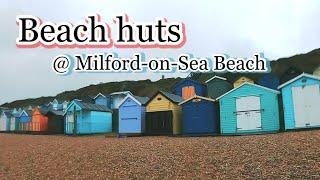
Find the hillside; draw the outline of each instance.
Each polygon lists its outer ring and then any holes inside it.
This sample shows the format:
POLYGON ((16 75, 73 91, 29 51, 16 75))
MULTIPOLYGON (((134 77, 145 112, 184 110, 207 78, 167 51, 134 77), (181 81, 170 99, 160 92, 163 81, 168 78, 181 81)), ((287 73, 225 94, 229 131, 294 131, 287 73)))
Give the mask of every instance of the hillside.
POLYGON ((10 103, 6 103, 1 106, 6 107, 12 108, 17 107, 26 107, 30 105, 34 106, 48 103, 49 102, 56 98, 61 101, 67 100, 69 101, 76 98, 79 99, 85 99, 96 96, 100 92, 106 94, 112 93, 112 92, 129 90, 134 94, 138 96, 150 96, 158 90, 161 89, 161 90, 170 91, 171 87, 177 82, 181 80, 181 78, 166 78, 168 79, 163 79, 153 82, 151 80, 129 81, 102 83, 100 84, 87 86, 74 91, 66 91, 59 94, 55 96, 42 97, 33 99, 18 100, 10 103))
MULTIPOLYGON (((316 49, 306 54, 301 54, 290 57, 285 58, 281 58, 275 61, 271 61, 270 65, 272 69, 272 73, 276 74, 279 77, 283 76, 287 71, 291 68, 298 72, 299 73, 303 72, 312 74, 314 70, 315 69, 320 66, 320 49, 316 49)), ((208 79, 214 75, 220 75, 225 77, 231 82, 235 81, 238 77, 243 75, 251 78, 256 81, 256 80, 260 78, 263 74, 259 73, 245 73, 247 74, 241 73, 243 74, 237 73, 222 73, 224 74, 218 73, 203 73, 199 74, 195 74, 193 79, 203 82, 208 79)), ((281 83, 288 81, 287 80, 289 79, 281 79, 280 77, 281 83)))
MULTIPOLYGON (((94 96, 100 92, 103 93, 111 93, 111 92, 128 90, 136 95, 141 96, 150 96, 159 89, 169 91, 173 85, 177 82, 181 80, 181 78, 171 78, 167 79, 163 79, 153 82, 149 80, 131 81, 112 82, 93 85, 81 88, 77 90, 71 91, 66 91, 61 93, 56 96, 43 97, 32 99, 19 100, 8 103, 3 104, 2 106, 11 108, 16 107, 25 107, 29 105, 38 105, 50 102, 55 98, 59 100, 71 100, 75 98, 81 99, 90 97, 94 96)), ((276 61, 271 61, 272 72, 280 77, 287 72, 290 67, 294 69, 293 76, 297 73, 304 72, 308 73, 312 73, 315 68, 320 66, 320 49, 317 49, 305 54, 301 54, 286 58, 281 58, 276 61)), ((221 74, 215 73, 196 73, 191 75, 188 77, 203 82, 204 82, 208 79, 214 75, 220 75, 225 77, 231 82, 235 81, 238 77, 244 75, 256 80, 263 74, 259 73, 242 74, 238 73, 225 73, 221 74)), ((282 83, 288 79, 281 79, 282 83)))

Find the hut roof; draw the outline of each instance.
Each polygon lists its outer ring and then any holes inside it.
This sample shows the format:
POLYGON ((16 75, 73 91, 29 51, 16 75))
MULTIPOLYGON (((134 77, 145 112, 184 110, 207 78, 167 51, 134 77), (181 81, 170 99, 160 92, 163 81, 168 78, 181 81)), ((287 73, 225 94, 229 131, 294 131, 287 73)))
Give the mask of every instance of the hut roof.
POLYGON ((7 118, 10 118, 12 116, 12 112, 10 111, 3 111, 3 112, 7 118))
POLYGON ((147 103, 149 99, 148 97, 135 96, 133 97, 137 100, 143 105, 147 103))
POLYGON ((180 102, 179 105, 181 105, 190 101, 191 100, 196 98, 205 100, 215 102, 215 100, 213 99, 201 96, 198 96, 196 95, 192 97, 183 101, 184 102, 180 102))
POLYGON ((110 95, 109 94, 99 93, 92 99, 95 99, 100 96, 106 97, 110 97, 110 95))
MULTIPOLYGON (((175 103, 179 103, 183 101, 182 97, 181 97, 177 95, 173 94, 163 91, 160 91, 154 95, 157 95, 159 93, 163 95, 171 101, 175 103)), ((151 99, 153 99, 152 97, 151 99)))
POLYGON ((64 114, 64 112, 60 110, 61 111, 57 110, 50 109, 46 114, 51 114, 59 116, 63 116, 64 114))
POLYGON ((277 88, 280 89, 286 86, 299 79, 302 77, 306 77, 317 80, 320 80, 320 77, 315 76, 310 74, 304 73, 290 80, 285 83, 282 84, 277 88))
POLYGON ((246 82, 244 83, 238 87, 231 90, 217 98, 216 100, 218 100, 234 91, 246 85, 254 86, 259 88, 264 89, 277 94, 280 94, 280 92, 266 87, 251 83, 246 82))
POLYGON ((227 79, 223 77, 217 76, 216 75, 206 81, 204 82, 207 83, 213 80, 214 79, 218 79, 226 81, 227 79))
POLYGON ((74 101, 74 103, 78 105, 80 107, 85 110, 94 111, 112 112, 112 110, 105 106, 95 104, 83 102, 81 101, 74 101))

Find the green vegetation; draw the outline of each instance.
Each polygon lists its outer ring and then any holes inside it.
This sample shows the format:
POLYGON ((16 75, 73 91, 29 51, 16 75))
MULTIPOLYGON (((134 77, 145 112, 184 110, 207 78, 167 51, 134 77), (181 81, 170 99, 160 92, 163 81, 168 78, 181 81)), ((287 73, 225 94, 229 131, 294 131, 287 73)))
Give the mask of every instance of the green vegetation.
MULTIPOLYGON (((34 106, 44 104, 49 102, 56 98, 61 101, 64 100, 68 100, 69 101, 75 98, 81 99, 85 99, 89 97, 93 97, 100 92, 108 94, 116 91, 120 91, 129 90, 134 94, 140 96, 150 96, 158 90, 158 89, 167 91, 171 90, 171 87, 177 82, 181 80, 181 78, 170 78, 166 79, 163 79, 153 82, 149 80, 131 81, 111 82, 107 83, 103 83, 95 85, 91 85, 74 91, 66 91, 61 93, 54 97, 43 97, 32 99, 18 100, 10 103, 6 103, 1 106, 12 108, 15 107, 26 107, 30 105, 34 106)), ((272 72, 280 77, 291 67, 296 69, 302 72, 308 73, 312 73, 316 68, 320 66, 320 49, 317 49, 305 54, 296 55, 291 57, 285 58, 281 58, 276 61, 271 61, 272 72)), ((226 77, 230 82, 234 81, 240 76, 247 76, 253 79, 253 80, 257 80, 263 74, 253 73, 248 74, 232 73, 226 73, 222 74, 216 73, 194 73, 189 75, 189 78, 197 80, 204 82, 208 79, 214 75, 218 75, 226 77)))

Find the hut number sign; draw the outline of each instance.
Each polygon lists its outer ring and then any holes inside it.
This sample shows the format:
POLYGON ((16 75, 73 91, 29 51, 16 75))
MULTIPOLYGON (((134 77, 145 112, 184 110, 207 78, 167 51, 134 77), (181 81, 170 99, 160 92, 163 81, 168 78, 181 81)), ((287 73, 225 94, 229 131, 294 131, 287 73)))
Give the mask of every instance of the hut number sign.
MULTIPOLYGON (((110 23, 103 22, 99 14, 87 15, 82 23, 78 23, 62 22, 56 23, 45 21, 38 17, 30 15, 20 15, 16 17, 16 22, 19 29, 19 33, 16 39, 16 46, 19 48, 88 48, 143 48, 158 48, 162 50, 170 48, 180 48, 185 45, 187 40, 186 33, 186 25, 182 22, 169 21, 165 18, 156 18, 154 22, 131 22, 127 14, 118 15, 113 17, 110 23)), ((65 75, 74 72, 143 72, 147 71, 158 72, 203 72, 216 71, 220 72, 224 71, 237 72, 269 72, 269 61, 264 57, 262 53, 256 53, 248 58, 233 58, 223 54, 215 54, 208 58, 202 57, 194 57, 190 54, 179 54, 176 58, 168 57, 146 58, 145 54, 141 52, 139 53, 133 53, 131 57, 120 57, 115 53, 74 54, 61 54, 54 57, 52 63, 52 70, 58 74, 65 75)))

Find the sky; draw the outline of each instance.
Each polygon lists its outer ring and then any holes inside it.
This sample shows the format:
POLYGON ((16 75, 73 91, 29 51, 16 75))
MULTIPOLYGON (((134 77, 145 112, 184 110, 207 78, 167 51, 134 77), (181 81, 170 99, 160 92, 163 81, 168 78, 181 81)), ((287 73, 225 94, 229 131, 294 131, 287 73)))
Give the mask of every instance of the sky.
POLYGON ((136 52, 144 52, 147 57, 177 57, 182 53, 191 53, 197 57, 209 57, 215 54, 223 53, 235 57, 248 57, 257 52, 264 52, 265 57, 272 60, 307 52, 320 47, 320 0, 314 0, 235 0, 226 0, 222 1, 214 0, 201 0, 197 1, 187 0, 161 0, 157 1, 143 0, 132 0, 128 1, 118 0, 81 0, 57 0, 53 1, 33 0, 1 0, 0 5, 0 52, 2 56, 0 60, 0 104, 20 99, 33 98, 44 96, 52 96, 67 90, 74 90, 88 85, 114 81, 147 79, 156 80, 160 79, 163 74, 167 77, 185 77, 188 73, 170 73, 164 74, 147 72, 134 74, 122 73, 74 73, 68 76, 60 76, 54 73, 51 68, 52 59, 57 55, 62 54, 116 52, 122 57, 129 57, 136 52), (142 22, 153 22, 158 17, 165 17, 170 21, 185 22, 187 41, 184 46, 178 49, 78 49, 61 49, 57 48, 49 49, 42 48, 30 49, 20 49, 16 47, 15 41, 18 36, 18 27, 15 20, 17 15, 32 15, 40 17, 43 21, 60 22, 64 21, 75 22, 83 22, 87 14, 99 13, 103 21, 111 24, 112 18, 117 15, 124 13, 128 14, 131 21, 142 22))

